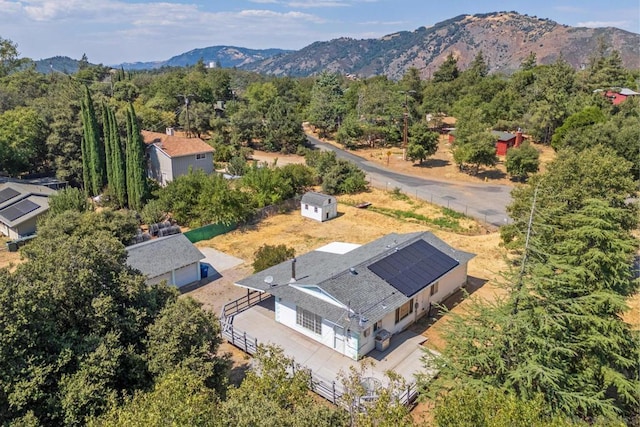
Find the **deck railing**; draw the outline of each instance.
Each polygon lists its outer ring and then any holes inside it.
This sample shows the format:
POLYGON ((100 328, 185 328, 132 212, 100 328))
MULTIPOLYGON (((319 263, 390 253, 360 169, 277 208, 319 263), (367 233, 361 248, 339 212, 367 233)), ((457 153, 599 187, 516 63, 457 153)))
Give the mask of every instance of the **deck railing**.
MULTIPOLYGON (((224 306, 221 318, 222 335, 228 342, 252 356, 256 354, 259 346, 258 339, 234 327, 232 321, 234 315, 271 296, 257 291, 224 306)), ((338 405, 344 404, 341 399, 343 395, 342 383, 325 379, 319 376, 310 369, 294 362, 291 368, 293 374, 298 370, 303 369, 308 372, 310 380, 310 389, 317 394, 332 403, 338 405)), ((398 397, 399 401, 406 406, 412 405, 415 401, 418 394, 417 385, 413 382, 408 384, 406 390, 403 390, 398 397)))
POLYGON ((255 291, 249 291, 246 296, 243 297, 225 304, 222 310, 221 317, 224 319, 228 319, 258 303, 267 299, 271 297, 271 294, 265 292, 255 291))

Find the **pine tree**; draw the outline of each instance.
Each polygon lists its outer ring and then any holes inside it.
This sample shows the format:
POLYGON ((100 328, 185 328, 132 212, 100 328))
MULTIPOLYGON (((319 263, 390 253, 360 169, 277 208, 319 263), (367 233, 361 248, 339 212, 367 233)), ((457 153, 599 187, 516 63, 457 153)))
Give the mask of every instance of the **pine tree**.
POLYGON ((619 415, 629 420, 637 414, 640 404, 637 392, 640 386, 640 344, 638 333, 622 320, 626 297, 637 291, 638 282, 633 280, 631 267, 638 242, 629 232, 638 225, 637 209, 624 201, 633 193, 634 185, 628 174, 630 164, 600 148, 580 153, 563 153, 556 162, 550 164, 547 173, 534 179, 523 191, 514 192, 514 207, 510 209, 517 231, 509 235, 527 236, 515 240, 521 252, 518 271, 514 271, 506 280, 507 297, 492 304, 477 302, 463 315, 452 316, 444 359, 440 360, 442 379, 459 386, 470 386, 478 390, 495 387, 527 401, 540 396, 554 413, 587 420, 600 417, 615 421, 619 415), (530 206, 524 220, 525 204, 530 206))
POLYGON ((126 173, 127 177, 126 182, 129 209, 141 210, 146 196, 146 180, 145 165, 144 144, 139 129, 133 105, 129 102, 129 108, 127 116, 127 138, 126 161, 126 173))

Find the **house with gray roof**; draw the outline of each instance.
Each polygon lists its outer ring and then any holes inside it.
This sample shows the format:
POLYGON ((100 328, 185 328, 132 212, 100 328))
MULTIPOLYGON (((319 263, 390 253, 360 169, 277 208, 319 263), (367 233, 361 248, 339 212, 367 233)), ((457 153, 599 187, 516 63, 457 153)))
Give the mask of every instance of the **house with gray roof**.
POLYGON ((36 232, 37 219, 49 209, 49 197, 57 192, 53 189, 42 185, 27 184, 9 181, 10 182, 0 183, 0 233, 12 239, 16 239, 35 234, 36 232))
POLYGON ((322 222, 333 218, 337 216, 337 199, 333 196, 323 194, 316 192, 307 192, 302 196, 301 203, 301 212, 302 216, 306 217, 322 222))
POLYGON ((126 248, 128 254, 127 265, 141 272, 146 278, 146 283, 150 285, 159 283, 164 280, 170 285, 175 286, 179 288, 200 280, 201 276, 200 261, 206 257, 182 234, 176 234, 151 240, 130 246, 126 248))
POLYGON ((365 245, 359 245, 335 242, 291 260, 272 267, 237 282, 237 286, 271 294, 275 297, 275 320, 306 336, 316 340, 342 354, 357 360, 376 347, 376 340, 385 335, 399 333, 422 316, 428 314, 432 305, 441 302, 467 283, 467 264, 475 255, 453 248, 428 231, 405 234, 390 234, 365 245))

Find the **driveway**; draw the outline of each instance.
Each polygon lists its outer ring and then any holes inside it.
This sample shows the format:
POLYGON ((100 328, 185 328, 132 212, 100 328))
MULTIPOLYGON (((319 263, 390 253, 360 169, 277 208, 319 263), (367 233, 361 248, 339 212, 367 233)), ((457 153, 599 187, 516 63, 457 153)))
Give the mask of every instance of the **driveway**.
POLYGON ((243 260, 224 253, 210 247, 197 247, 206 257, 200 263, 208 265, 208 277, 215 279, 221 277, 220 272, 227 270, 244 263, 243 260))
POLYGON ((452 182, 444 180, 428 179, 398 173, 387 170, 374 163, 329 144, 323 142, 312 136, 307 135, 308 142, 321 149, 334 151, 338 157, 352 161, 367 174, 367 178, 372 186, 390 190, 398 188, 404 193, 441 206, 449 208, 495 226, 502 226, 510 221, 505 207, 511 202, 510 194, 512 187, 504 185, 480 184, 452 182))

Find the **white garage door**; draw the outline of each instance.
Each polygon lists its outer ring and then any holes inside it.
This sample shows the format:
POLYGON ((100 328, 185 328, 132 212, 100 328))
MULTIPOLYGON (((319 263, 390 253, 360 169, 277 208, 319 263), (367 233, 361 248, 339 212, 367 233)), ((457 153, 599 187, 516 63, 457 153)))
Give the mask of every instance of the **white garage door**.
POLYGON ((180 287, 193 282, 199 280, 199 268, 198 263, 194 263, 176 270, 175 271, 175 286, 180 287))

